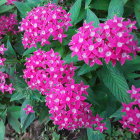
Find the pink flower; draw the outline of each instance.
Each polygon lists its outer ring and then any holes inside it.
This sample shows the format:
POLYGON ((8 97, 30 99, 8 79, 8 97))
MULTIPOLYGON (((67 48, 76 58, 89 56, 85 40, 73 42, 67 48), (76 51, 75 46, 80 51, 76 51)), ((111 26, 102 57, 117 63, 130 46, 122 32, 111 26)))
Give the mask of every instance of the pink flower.
POLYGON ((57 40, 62 43, 63 37, 64 39, 67 35, 64 32, 68 30, 69 26, 71 26, 70 21, 71 21, 70 16, 71 15, 61 8, 63 7, 58 6, 55 4, 48 3, 47 5, 40 7, 35 8, 27 14, 27 16, 22 20, 20 28, 19 27, 20 31, 24 31, 24 36, 22 42, 25 48, 37 47, 36 46, 36 44, 39 43, 43 46, 47 44, 50 44, 49 39, 50 41, 50 37, 53 37, 53 40, 57 40))
POLYGON ((95 130, 99 130, 101 133, 105 130, 107 130, 106 126, 105 128, 105 123, 99 123, 97 127, 96 126, 95 130))
POLYGON ((50 90, 50 88, 54 87, 60 84, 70 83, 73 81, 74 71, 77 68, 72 65, 74 64, 65 64, 64 66, 64 62, 59 55, 59 54, 54 52, 52 48, 51 50, 47 52, 40 50, 35 51, 33 55, 29 58, 27 58, 27 62, 25 63, 26 67, 26 68, 24 71, 24 77, 27 83, 31 89, 36 89, 40 91, 43 95, 46 95, 50 90))
POLYGON ((32 106, 28 104, 27 106, 26 104, 26 108, 22 109, 25 110, 25 111, 27 115, 31 113, 34 113, 33 106, 32 106))
POLYGON ((140 88, 135 88, 135 85, 134 87, 133 85, 131 90, 127 90, 129 91, 127 92, 131 94, 131 98, 132 98, 135 100, 133 101, 128 104, 124 104, 124 103, 122 104, 123 106, 122 112, 125 112, 125 115, 123 116, 121 121, 120 122, 123 126, 123 128, 130 128, 128 129, 134 133, 139 134, 140 132, 140 101, 139 103, 140 97, 140 88))
POLYGON ((84 23, 83 26, 78 29, 78 33, 75 34, 72 38, 71 42, 69 43, 71 51, 72 51, 72 56, 77 55, 79 60, 84 60, 85 63, 90 65, 91 66, 92 66, 96 63, 100 65, 102 65, 102 61, 100 60, 104 59, 106 63, 112 62, 114 66, 118 60, 121 64, 124 64, 126 60, 131 60, 132 58, 130 54, 134 54, 135 55, 138 50, 140 50, 137 46, 137 41, 133 40, 135 36, 131 35, 132 29, 136 29, 135 24, 135 22, 131 22, 130 20, 126 21, 123 21, 123 18, 117 17, 116 16, 112 19, 110 19, 104 23, 101 23, 98 28, 96 28, 92 25, 92 21, 91 23, 84 23))
POLYGON ((6 79, 9 77, 8 74, 4 73, 0 71, 0 90, 2 93, 6 92, 10 92, 8 93, 12 94, 12 92, 16 89, 12 88, 12 84, 9 84, 9 86, 6 82, 6 79))
POLYGON ((17 32, 15 29, 15 25, 19 24, 18 23, 18 21, 16 19, 16 15, 14 14, 10 14, 9 16, 5 16, 4 14, 4 16, 0 16, 0 39, 9 32, 12 32, 10 33, 16 34, 17 32))
POLYGON ((0 46, 0 54, 3 55, 4 53, 4 52, 8 49, 4 47, 4 44, 3 44, 1 45, 0 46))
MULTIPOLYGON (((10 84, 8 85, 6 81, 9 77, 8 74, 5 73, 0 71, 0 90, 2 93, 6 92, 10 92, 8 93, 12 94, 12 92, 16 89, 12 88, 12 84, 10 84)), ((6 50, 8 49, 4 48, 4 44, 2 45, 0 45, 0 55, 3 55, 5 50, 6 50)), ((0 58, 0 66, 4 66, 4 61, 7 59, 0 57, 0 58)))

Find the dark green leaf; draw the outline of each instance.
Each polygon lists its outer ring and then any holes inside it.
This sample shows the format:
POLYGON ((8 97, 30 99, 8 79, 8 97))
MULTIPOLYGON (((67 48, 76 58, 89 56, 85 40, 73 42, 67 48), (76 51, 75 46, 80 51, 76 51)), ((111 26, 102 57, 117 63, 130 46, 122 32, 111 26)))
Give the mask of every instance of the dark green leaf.
POLYGON ((3 12, 7 12, 14 8, 14 6, 8 5, 9 6, 5 5, 1 5, 3 6, 0 6, 0 14, 5 13, 3 12))
POLYGON ((11 97, 11 101, 10 99, 11 102, 17 100, 19 100, 25 98, 25 94, 22 93, 24 92, 18 92, 14 93, 11 97))
POLYGON ((28 0, 27 3, 29 6, 33 8, 39 5, 42 1, 40 0, 28 0))
POLYGON ((20 114, 20 107, 18 106, 12 106, 8 108, 7 118, 9 123, 16 132, 20 133, 20 122, 18 121, 20 114))
POLYGON ((104 135, 101 133, 97 131, 93 131, 93 129, 91 128, 87 128, 87 132, 88 140, 105 140, 104 135))
POLYGON ((9 40, 7 40, 7 51, 4 53, 9 57, 16 57, 16 54, 9 40))
POLYGON ((76 22, 80 12, 81 6, 81 4, 82 0, 76 0, 76 1, 72 7, 71 8, 69 12, 70 14, 71 12, 71 19, 72 19, 71 23, 74 24, 76 23, 74 22, 76 22))
POLYGON ((35 114, 33 113, 29 114, 28 114, 25 121, 24 122, 22 129, 24 132, 28 126, 29 127, 32 122, 33 122, 35 118, 35 114))
POLYGON ((58 3, 60 1, 58 0, 53 0, 53 3, 58 3))
POLYGON ((5 126, 3 120, 0 120, 0 140, 4 140, 5 130, 5 126))
POLYGON ((92 0, 86 0, 85 3, 85 9, 88 8, 88 7, 92 0))
POLYGON ((110 0, 95 0, 94 2, 93 0, 93 5, 92 3, 90 7, 95 9, 98 10, 106 10, 107 12, 108 9, 110 0))
POLYGON ((111 0, 110 5, 109 3, 108 14, 108 18, 113 18, 115 14, 116 15, 122 17, 124 10, 124 4, 125 4, 123 0, 111 0))
POLYGON ((102 69, 98 71, 98 75, 101 81, 103 81, 105 85, 117 99, 121 102, 129 102, 130 100, 129 93, 128 95, 127 91, 129 88, 127 83, 124 77, 121 72, 116 68, 118 67, 112 67, 112 65, 104 65, 104 67, 102 69))
POLYGON ((23 56, 25 56, 32 53, 38 49, 33 47, 28 49, 23 53, 23 56))
POLYGON ((30 100, 25 100, 22 105, 20 113, 21 126, 23 133, 25 131, 28 126, 30 126, 30 124, 34 121, 35 117, 35 114, 33 113, 27 115, 23 109, 25 108, 27 104, 30 104, 30 100))
POLYGON ((135 0, 134 3, 134 9, 136 18, 139 25, 140 27, 140 0, 135 0))
POLYGON ((99 23, 99 20, 97 16, 89 9, 87 9, 87 14, 86 19, 87 23, 92 22, 94 23, 92 24, 96 27, 98 27, 99 23))
POLYGON ((125 116, 125 113, 120 111, 123 109, 121 108, 123 107, 119 108, 116 112, 112 114, 109 118, 115 118, 115 120, 120 120, 121 119, 124 114, 125 116))
POLYGON ((77 56, 71 57, 71 54, 68 54, 64 59, 65 63, 69 63, 73 62, 74 63, 78 61, 78 57, 77 56))
POLYGON ((6 3, 8 1, 6 0, 0 0, 0 6, 6 3))
POLYGON ((32 9, 31 8, 27 3, 19 2, 15 1, 17 2, 13 2, 22 15, 22 17, 25 17, 27 13, 28 12, 32 9))
POLYGON ((91 67, 89 65, 85 64, 79 69, 78 74, 78 75, 82 75, 94 70, 95 71, 98 67, 99 69, 99 65, 95 65, 91 67))

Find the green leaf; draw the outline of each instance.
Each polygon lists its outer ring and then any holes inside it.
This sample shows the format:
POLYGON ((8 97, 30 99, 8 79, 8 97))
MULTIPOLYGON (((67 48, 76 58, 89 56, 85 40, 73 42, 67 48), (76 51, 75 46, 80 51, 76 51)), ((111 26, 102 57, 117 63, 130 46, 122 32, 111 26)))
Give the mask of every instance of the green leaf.
POLYGON ((108 13, 108 17, 109 19, 114 17, 114 15, 120 16, 120 18, 123 14, 124 10, 124 4, 125 4, 123 0, 111 0, 110 5, 109 3, 108 13))
POLYGON ((97 131, 93 131, 93 129, 91 128, 87 128, 87 132, 88 140, 105 140, 104 135, 101 133, 97 131))
POLYGON ((53 0, 53 3, 58 3, 60 1, 58 0, 53 0))
POLYGON ((5 132, 5 126, 3 120, 0 120, 0 140, 4 140, 5 132))
POLYGON ((18 121, 20 114, 20 107, 18 106, 13 106, 8 108, 7 117, 9 123, 16 132, 20 133, 20 122, 18 121))
POLYGON ((82 75, 94 70, 95 71, 98 67, 99 69, 99 65, 95 65, 91 67, 89 65, 85 64, 80 68, 79 72, 78 70, 78 75, 82 75))
POLYGON ((22 17, 25 17, 27 13, 28 12, 32 9, 31 8, 27 3, 19 2, 15 1, 17 2, 13 2, 22 15, 22 17))
POLYGON ((7 40, 7 51, 4 53, 9 57, 16 57, 16 54, 9 40, 7 40))
POLYGON ((6 0, 0 0, 0 6, 6 3, 8 1, 6 0))
POLYGON ((90 7, 95 9, 98 10, 103 10, 107 11, 109 6, 110 0, 97 0, 93 1, 93 2, 90 6, 90 7))
POLYGON ((80 12, 81 6, 81 4, 82 0, 77 0, 71 8, 69 12, 70 14, 71 12, 71 16, 70 16, 72 20, 71 23, 74 24, 75 24, 75 23, 77 20, 80 12))
POLYGON ((7 12, 14 8, 14 6, 8 5, 3 5, 1 6, 0 7, 0 14, 1 14, 5 12, 7 12))
POLYGON ((116 98, 117 99, 121 102, 128 102, 126 103, 130 102, 130 98, 128 92, 127 94, 127 90, 129 90, 129 89, 128 85, 124 77, 121 72, 116 68, 118 67, 112 67, 112 65, 104 65, 104 66, 101 70, 97 71, 99 72, 97 73, 101 81, 103 81, 105 85, 111 92, 116 98))
POLYGON ((74 63, 78 61, 78 57, 77 56, 71 57, 71 54, 68 54, 63 60, 66 62, 64 63, 68 63, 68 64, 72 62, 74 63))
POLYGON ((38 49, 33 47, 28 49, 23 53, 23 56, 25 56, 32 53, 38 49))
POLYGON ((109 118, 115 118, 115 122, 116 121, 121 119, 124 114, 125 116, 125 113, 120 111, 123 109, 121 108, 123 107, 119 108, 116 112, 112 114, 109 118))
POLYGON ((37 6, 41 3, 43 2, 40 0, 27 0, 27 4, 31 7, 33 8, 37 6))
POLYGON ((60 140, 60 134, 58 134, 55 132, 53 132, 52 135, 52 140, 60 140))
POLYGON ((33 113, 29 114, 28 114, 25 120, 23 125, 22 130, 25 131, 27 127, 29 127, 31 123, 35 120, 35 114, 33 113))
POLYGON ((11 97, 11 101, 10 99, 11 102, 17 100, 19 100, 25 98, 25 94, 24 94, 21 92, 18 92, 14 93, 11 97))
POLYGON ((20 113, 21 126, 23 133, 29 125, 33 122, 35 118, 35 114, 33 113, 27 115, 23 109, 25 108, 27 104, 30 104, 30 100, 25 100, 22 105, 20 113))
POLYGON ((136 18, 139 25, 140 27, 140 0, 135 0, 134 3, 134 9, 136 18))
POLYGON ((92 22, 94 23, 92 24, 96 27, 98 27, 99 23, 99 20, 97 16, 89 9, 87 9, 87 14, 86 19, 87 23, 92 22))
POLYGON ((88 7, 92 0, 86 0, 85 3, 85 9, 88 8, 88 7))

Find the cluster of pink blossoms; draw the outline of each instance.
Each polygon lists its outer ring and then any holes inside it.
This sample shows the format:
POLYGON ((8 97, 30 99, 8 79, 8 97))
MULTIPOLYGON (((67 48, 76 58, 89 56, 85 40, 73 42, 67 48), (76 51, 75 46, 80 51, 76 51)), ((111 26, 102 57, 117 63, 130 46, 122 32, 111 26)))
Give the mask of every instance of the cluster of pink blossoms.
MULTIPOLYGON (((12 84, 8 84, 10 85, 6 84, 6 79, 10 78, 9 77, 8 74, 4 73, 0 71, 0 90, 2 93, 7 92, 9 92, 11 95, 12 93, 14 89, 13 87, 12 89, 12 84)), ((2 54, 4 54, 4 50, 5 51, 8 49, 4 48, 4 45, 0 45, 0 55, 4 55, 2 54)), ((1 57, 1 56, 0 57, 0 66, 3 66, 4 65, 4 61, 7 59, 1 57)))
POLYGON ((15 25, 19 24, 18 23, 17 18, 16 20, 16 15, 15 14, 11 14, 8 16, 0 16, 0 40, 3 36, 4 35, 5 35, 9 32, 13 32, 11 33, 16 34, 17 32, 15 28, 15 25))
POLYGON ((140 88, 135 88, 135 85, 134 87, 133 85, 131 90, 127 90, 129 91, 127 92, 131 94, 131 98, 135 100, 134 101, 128 104, 124 104, 123 102, 123 107, 122 112, 125 112, 126 113, 125 116, 123 116, 121 121, 119 121, 123 124, 123 128, 130 128, 128 129, 134 133, 139 134, 140 132, 140 88))
POLYGON ((29 58, 27 58, 27 62, 25 63, 26 67, 24 71, 24 77, 27 83, 31 89, 36 89, 40 91, 43 95, 46 95, 46 104, 50 110, 51 115, 52 113, 51 118, 54 122, 54 124, 59 125, 60 130, 61 129, 65 128, 66 129, 73 130, 77 128, 86 127, 91 127, 96 124, 96 129, 101 131, 101 132, 106 129, 105 124, 100 122, 100 120, 103 120, 98 116, 94 117, 90 109, 91 105, 89 103, 85 102, 87 93, 86 90, 89 87, 82 84, 84 83, 76 84, 73 78, 74 74, 74 70, 77 69, 72 65, 74 64, 64 64, 64 62, 61 58, 58 53, 56 53, 51 49, 50 51, 46 52, 39 50, 35 51, 33 55, 29 58))
POLYGON ((26 80, 26 81, 30 88, 34 90, 35 89, 39 90, 43 95, 47 95, 48 91, 49 93, 50 88, 52 88, 60 84, 71 83, 69 82, 73 81, 72 77, 74 76, 74 71, 76 68, 72 65, 74 64, 65 64, 64 66, 64 62, 59 55, 59 53, 55 53, 52 48, 50 51, 46 52, 39 49, 40 50, 35 51, 33 55, 29 58, 27 58, 27 62, 25 63, 26 67, 26 68, 24 71, 24 77, 26 80))
POLYGON ((27 115, 31 113, 34 113, 33 106, 32 106, 28 104, 28 106, 27 104, 25 108, 23 108, 23 111, 24 109, 27 115))
POLYGON ((92 111, 90 110, 91 104, 85 102, 87 93, 86 88, 87 90, 88 86, 86 86, 81 82, 80 84, 76 84, 74 83, 63 85, 59 85, 58 87, 52 88, 50 93, 46 97, 46 105, 49 107, 50 111, 48 112, 52 114, 51 119, 54 120, 54 124, 59 125, 59 129, 63 129, 64 128, 70 130, 75 130, 75 129, 84 127, 88 128, 92 128, 93 125, 95 125, 95 129, 100 131, 101 132, 102 132, 108 128, 105 127, 105 123, 101 123, 102 118, 101 118, 97 115, 95 118, 92 114, 92 111))
POLYGON ((58 40, 62 43, 62 39, 66 37, 67 35, 63 33, 71 26, 70 21, 71 21, 70 16, 70 14, 68 13, 59 6, 50 3, 42 7, 38 7, 33 9, 33 10, 28 13, 27 17, 22 20, 21 24, 20 31, 25 31, 24 34, 24 36, 22 42, 25 48, 37 47, 36 46, 36 44, 40 42, 43 47, 46 44, 50 44, 49 40, 51 36, 52 38, 53 36, 53 40, 58 40))
POLYGON ((138 50, 140 50, 137 46, 137 41, 133 41, 134 36, 131 33, 133 29, 136 29, 135 25, 136 21, 132 22, 130 20, 126 21, 123 21, 123 18, 114 16, 114 18, 109 20, 104 23, 99 24, 99 27, 95 28, 92 24, 93 23, 84 23, 83 26, 78 29, 78 33, 73 36, 71 42, 68 44, 72 47, 69 48, 72 50, 72 56, 77 55, 79 60, 83 60, 92 67, 95 63, 102 65, 102 61, 100 60, 104 59, 106 63, 112 62, 114 66, 118 60, 121 64, 124 64, 126 60, 130 60, 132 59, 130 55, 130 54, 134 54, 135 55, 138 50))

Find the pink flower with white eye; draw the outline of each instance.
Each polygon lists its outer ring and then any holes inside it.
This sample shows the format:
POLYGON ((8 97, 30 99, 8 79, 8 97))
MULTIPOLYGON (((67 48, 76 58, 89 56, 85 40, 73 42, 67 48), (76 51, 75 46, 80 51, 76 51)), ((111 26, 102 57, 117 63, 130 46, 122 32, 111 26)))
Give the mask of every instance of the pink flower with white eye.
POLYGON ((63 32, 67 31, 70 26, 72 26, 70 22, 71 21, 70 16, 70 14, 68 13, 61 7, 55 4, 47 3, 49 4, 39 7, 37 7, 30 11, 24 19, 22 20, 21 24, 20 28, 19 26, 20 31, 24 31, 24 34, 22 42, 24 46, 24 48, 27 48, 36 47, 36 44, 39 43, 43 46, 47 44, 50 44, 49 39, 51 37, 53 37, 53 40, 58 40, 61 44, 63 40, 67 35, 63 32))
POLYGON ((4 52, 8 49, 4 47, 4 44, 3 44, 1 45, 0 46, 0 54, 3 55, 4 53, 4 52))
MULTIPOLYGON (((9 92, 11 95, 14 90, 15 90, 12 86, 12 84, 9 84, 8 86, 7 82, 6 82, 9 77, 8 74, 5 73, 0 71, 0 90, 2 93, 9 92)), ((2 45, 0 45, 0 54, 3 55, 5 50, 6 50, 8 49, 4 48, 4 44, 2 45)), ((7 59, 3 58, 0 57, 0 66, 3 66, 4 65, 4 61, 7 59)))
POLYGON ((9 16, 3 15, 4 16, 0 16, 0 39, 4 37, 3 36, 7 34, 9 32, 13 33, 11 34, 16 34, 17 32, 15 28, 15 27, 18 23, 17 18, 16 20, 16 15, 14 14, 10 14, 9 16))
POLYGON ((92 22, 90 23, 84 23, 82 27, 79 28, 77 33, 73 36, 71 41, 69 44, 70 48, 72 52, 72 56, 77 55, 79 60, 84 60, 85 63, 90 65, 91 66, 92 66, 96 63, 100 65, 102 65, 102 61, 100 60, 104 59, 106 63, 112 62, 114 66, 118 60, 122 65, 124 64, 126 60, 130 60, 132 59, 131 54, 136 55, 136 52, 140 50, 138 46, 138 42, 134 40, 134 36, 131 34, 132 30, 132 29, 136 29, 135 24, 137 22, 133 22, 129 20, 127 21, 122 21, 125 19, 115 16, 114 17, 114 18, 108 20, 104 23, 99 24, 99 27, 95 28, 92 24, 92 22))
POLYGON ((140 132, 140 107, 139 109, 140 105, 140 101, 139 103, 140 97, 140 88, 137 88, 134 86, 133 85, 131 90, 127 90, 129 91, 127 92, 131 94, 131 98, 132 98, 135 100, 133 101, 128 104, 124 104, 123 102, 122 106, 123 105, 122 113, 123 111, 124 113, 126 114, 122 116, 122 120, 120 122, 123 126, 123 128, 127 128, 134 133, 139 134, 140 132))
POLYGON ((11 86, 14 86, 11 84, 9 85, 7 85, 5 91, 9 92, 11 95, 15 89, 11 86))
POLYGON ((27 107, 22 109, 25 110, 25 111, 27 115, 31 113, 34 113, 33 106, 32 106, 28 104, 28 105, 25 106, 27 107))
POLYGON ((6 59, 5 58, 1 58, 0 56, 0 66, 4 66, 4 62, 6 59))
POLYGON ((97 130, 98 130, 102 133, 105 129, 106 130, 108 129, 105 127, 105 123, 100 123, 96 125, 98 126, 94 129, 97 130))

